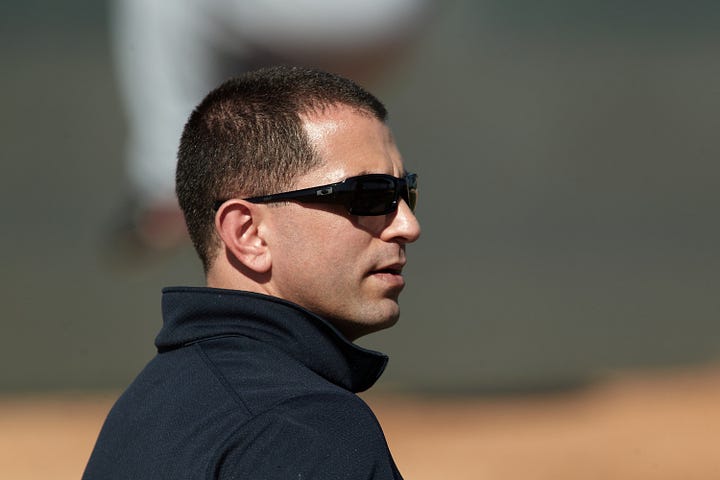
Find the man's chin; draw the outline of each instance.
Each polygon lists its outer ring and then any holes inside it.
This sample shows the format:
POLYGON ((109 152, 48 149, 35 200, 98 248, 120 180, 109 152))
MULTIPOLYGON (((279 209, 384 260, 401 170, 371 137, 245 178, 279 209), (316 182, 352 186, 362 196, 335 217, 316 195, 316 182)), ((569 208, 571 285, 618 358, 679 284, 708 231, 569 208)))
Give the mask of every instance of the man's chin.
POLYGON ((395 325, 399 321, 400 315, 400 311, 399 306, 396 301, 393 301, 388 311, 383 312, 376 317, 365 324, 367 330, 366 334, 387 329, 395 325))
POLYGON ((376 332, 387 329, 395 325, 399 320, 400 312, 397 303, 393 302, 394 307, 385 312, 377 312, 373 315, 366 314, 366 316, 358 321, 337 320, 331 321, 341 332, 345 336, 352 341, 363 336, 376 332))

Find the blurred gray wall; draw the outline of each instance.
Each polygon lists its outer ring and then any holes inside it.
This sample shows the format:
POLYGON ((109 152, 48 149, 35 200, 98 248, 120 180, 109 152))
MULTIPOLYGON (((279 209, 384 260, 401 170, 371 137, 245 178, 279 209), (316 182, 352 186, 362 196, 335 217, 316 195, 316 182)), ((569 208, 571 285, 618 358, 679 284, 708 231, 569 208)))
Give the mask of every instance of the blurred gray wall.
MULTIPOLYGON (((409 168, 420 172, 422 240, 409 249, 408 286, 402 298, 403 318, 395 328, 363 339, 362 345, 388 352, 393 360, 381 384, 387 388, 484 392, 559 387, 581 383, 614 369, 674 366, 716 361, 720 355, 719 291, 720 229, 718 222, 720 136, 715 133, 720 106, 720 8, 711 2, 489 1, 445 1, 412 54, 376 92, 388 104, 394 129, 409 168)), ((168 257, 119 266, 106 252, 104 235, 124 194, 123 139, 125 127, 109 56, 105 4, 88 0, 57 3, 11 0, 0 7, 0 108, 0 213, 2 218, 0 288, 0 391, 123 387, 153 354, 152 340, 160 326, 160 287, 177 284, 202 285, 201 267, 189 248, 168 257)))

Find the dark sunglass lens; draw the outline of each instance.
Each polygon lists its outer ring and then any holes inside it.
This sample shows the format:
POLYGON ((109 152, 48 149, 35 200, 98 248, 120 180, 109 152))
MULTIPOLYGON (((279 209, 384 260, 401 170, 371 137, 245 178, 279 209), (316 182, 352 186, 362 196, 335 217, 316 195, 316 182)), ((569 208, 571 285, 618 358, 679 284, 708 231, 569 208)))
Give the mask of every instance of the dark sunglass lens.
POLYGON ((358 181, 353 197, 351 208, 351 213, 358 215, 380 215, 388 213, 392 210, 396 200, 395 187, 394 183, 391 179, 377 178, 365 179, 358 181))

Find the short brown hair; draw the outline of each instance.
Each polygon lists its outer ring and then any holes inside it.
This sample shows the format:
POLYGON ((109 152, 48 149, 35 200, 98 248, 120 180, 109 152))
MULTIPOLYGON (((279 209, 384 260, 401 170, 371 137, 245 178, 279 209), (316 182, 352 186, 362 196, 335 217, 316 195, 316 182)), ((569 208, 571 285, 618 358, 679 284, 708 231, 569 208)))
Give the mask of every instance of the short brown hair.
POLYGON ((377 98, 350 80, 327 72, 307 68, 278 66, 254 71, 226 81, 207 95, 191 114, 183 132, 179 148, 176 176, 176 193, 185 218, 190 236, 206 271, 210 268, 218 242, 214 224, 214 203, 219 200, 242 196, 247 197, 278 192, 292 187, 296 179, 321 164, 313 149, 303 127, 302 116, 335 105, 348 105, 384 121, 387 115, 386 109, 377 98))

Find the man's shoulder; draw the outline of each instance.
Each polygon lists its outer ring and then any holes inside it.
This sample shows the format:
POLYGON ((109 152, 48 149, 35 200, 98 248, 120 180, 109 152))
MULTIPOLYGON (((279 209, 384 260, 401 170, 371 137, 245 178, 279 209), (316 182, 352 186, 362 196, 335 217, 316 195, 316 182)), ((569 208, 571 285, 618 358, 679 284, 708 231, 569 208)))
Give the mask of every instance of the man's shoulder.
POLYGON ((386 472, 376 478, 395 478, 396 470, 381 428, 367 404, 354 394, 338 392, 310 392, 304 395, 292 397, 257 416, 238 430, 229 443, 225 445, 221 467, 223 474, 220 478, 240 478, 252 472, 261 472, 269 478, 374 478, 367 473, 379 471, 386 472))
POLYGON ((346 433, 345 426, 361 426, 380 431, 380 427, 374 414, 368 405, 357 395, 339 388, 334 389, 329 388, 320 390, 311 390, 287 399, 265 412, 264 416, 277 419, 286 418, 315 429, 322 433, 338 429, 340 433, 346 433))

